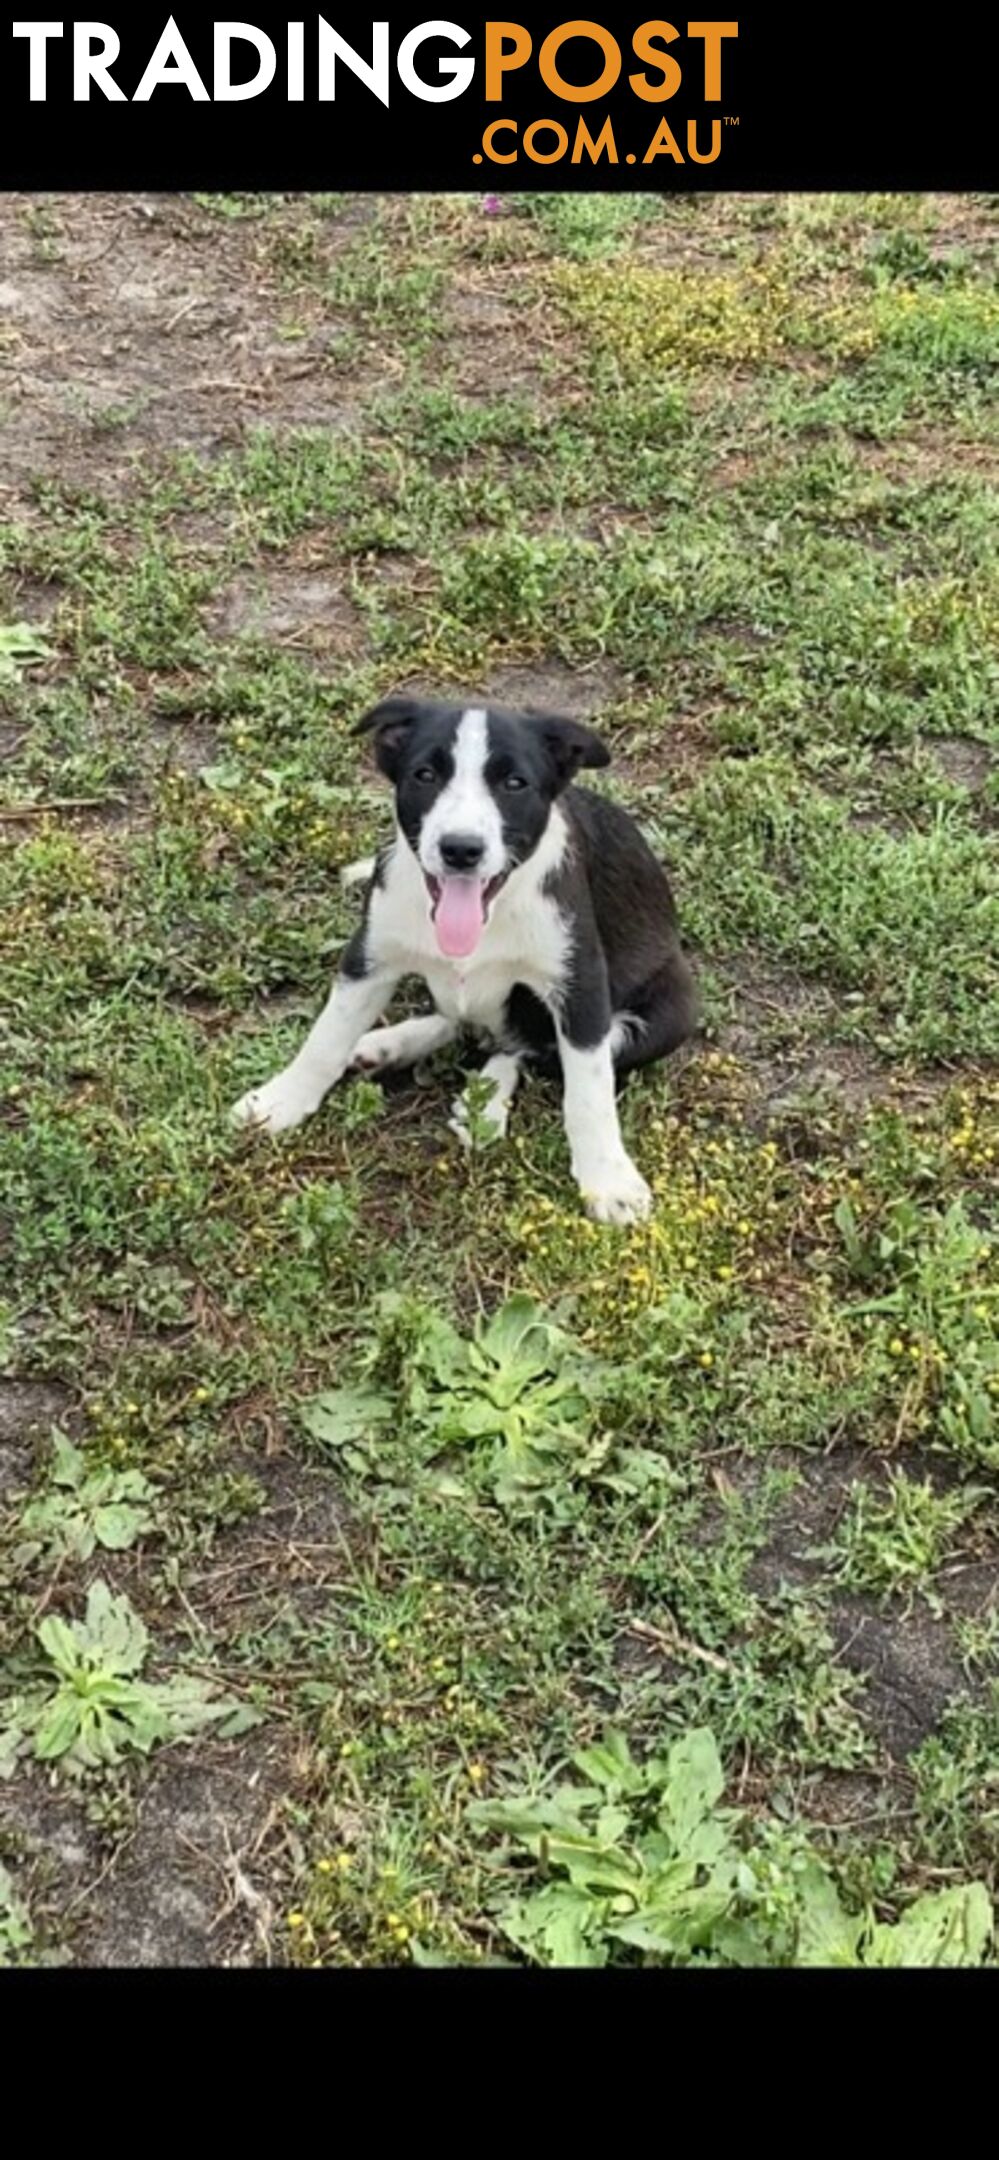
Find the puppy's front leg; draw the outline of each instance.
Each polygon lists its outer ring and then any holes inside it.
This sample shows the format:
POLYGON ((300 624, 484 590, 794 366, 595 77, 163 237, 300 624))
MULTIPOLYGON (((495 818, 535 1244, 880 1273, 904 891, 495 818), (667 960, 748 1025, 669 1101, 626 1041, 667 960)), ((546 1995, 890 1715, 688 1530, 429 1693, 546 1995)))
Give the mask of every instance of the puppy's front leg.
POLYGON ((329 1090, 348 1068, 359 1041, 386 1008, 399 975, 367 961, 363 926, 345 950, 340 970, 326 1005, 292 1063, 259 1088, 250 1090, 233 1108, 232 1116, 237 1123, 255 1126, 274 1134, 298 1125, 316 1110, 329 1090))
POLYGON ((599 1221, 623 1225, 646 1218, 652 1207, 652 1193, 626 1151, 620 1129, 616 1097, 610 1010, 608 1001, 606 1030, 594 1044, 592 1039, 594 1015, 574 1016, 571 1006, 555 1018, 563 1073, 564 1120, 571 1153, 572 1168, 590 1216, 599 1221))

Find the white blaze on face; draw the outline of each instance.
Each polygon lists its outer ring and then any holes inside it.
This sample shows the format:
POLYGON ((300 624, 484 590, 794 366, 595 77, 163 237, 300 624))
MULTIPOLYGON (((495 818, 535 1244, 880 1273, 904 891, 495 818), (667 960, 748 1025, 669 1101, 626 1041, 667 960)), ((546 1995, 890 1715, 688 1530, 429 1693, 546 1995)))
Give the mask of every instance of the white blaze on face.
POLYGON ((500 874, 506 864, 500 811, 484 777, 489 752, 488 719, 485 710, 473 708, 465 710, 459 721, 452 748, 453 772, 425 819, 420 836, 419 854, 422 867, 437 878, 449 874, 440 854, 440 840, 448 834, 476 835, 483 842, 483 855, 475 873, 485 881, 500 874))
POLYGON ((440 949, 450 957, 465 957, 473 951, 487 920, 487 888, 507 867, 501 814, 484 776, 489 752, 487 712, 473 707, 462 713, 452 747, 453 773, 423 822, 418 849, 421 866, 441 887, 434 911, 434 921, 440 949), (459 874, 449 867, 441 852, 441 843, 450 835, 481 841, 482 853, 473 870, 459 874))

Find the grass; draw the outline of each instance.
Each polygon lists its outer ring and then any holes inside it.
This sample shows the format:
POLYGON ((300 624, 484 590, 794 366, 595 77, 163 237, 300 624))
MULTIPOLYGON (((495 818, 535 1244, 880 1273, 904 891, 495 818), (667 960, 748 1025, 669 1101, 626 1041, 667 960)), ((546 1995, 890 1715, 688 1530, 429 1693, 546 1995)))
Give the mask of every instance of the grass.
MULTIPOLYGON (((164 1895, 191 1865, 192 1779, 205 1781, 200 1841, 230 1892, 192 1939, 158 1906, 156 1955, 359 1964, 579 1957, 876 1961, 985 1946, 977 1881, 995 1895, 996 1469, 999 1462, 997 687, 994 201, 974 198, 512 198, 491 218, 472 196, 403 199, 196 197, 172 211, 192 293, 252 295, 246 318, 283 356, 233 415, 187 318, 172 349, 185 400, 207 397, 213 440, 192 448, 123 360, 114 421, 73 405, 63 455, 27 473, 0 533, 0 966, 0 1447, 13 1446, 0 1529, 0 1703, 12 1827, 0 1836, 0 1960, 148 1954, 129 1915, 129 1858, 144 1815, 161 1826, 147 1864, 164 1895), (553 1093, 528 1085, 505 1144, 458 1155, 445 1133, 458 1056, 402 1088, 348 1083, 301 1133, 268 1148, 231 1133, 225 1107, 296 1045, 357 911, 336 874, 384 830, 385 803, 349 732, 363 706, 404 681, 592 711, 616 753, 608 782, 668 856, 705 993, 706 1039, 689 1062, 644 1076, 622 1100, 627 1137, 657 1196, 653 1220, 617 1236, 579 1215, 553 1093), (660 1866, 652 1805, 693 1738, 717 1750, 724 1897, 699 1930, 645 1887, 626 1918, 536 1844, 537 1822, 610 1731, 627 1771, 603 1840, 630 1881, 660 1866), (59 1863, 56 1811, 68 1807, 97 1890, 84 1908, 59 1863)), ((23 243, 54 279, 82 211, 58 199, 29 211, 23 243)))

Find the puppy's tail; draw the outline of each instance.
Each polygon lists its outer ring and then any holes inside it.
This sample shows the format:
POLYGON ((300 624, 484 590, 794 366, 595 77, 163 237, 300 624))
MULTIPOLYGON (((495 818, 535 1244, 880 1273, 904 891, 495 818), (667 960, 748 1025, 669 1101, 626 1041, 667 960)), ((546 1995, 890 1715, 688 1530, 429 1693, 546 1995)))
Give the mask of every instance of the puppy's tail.
POLYGON ((356 885, 369 882, 375 872, 377 857, 369 856, 342 867, 339 874, 341 886, 345 889, 349 889, 356 885))

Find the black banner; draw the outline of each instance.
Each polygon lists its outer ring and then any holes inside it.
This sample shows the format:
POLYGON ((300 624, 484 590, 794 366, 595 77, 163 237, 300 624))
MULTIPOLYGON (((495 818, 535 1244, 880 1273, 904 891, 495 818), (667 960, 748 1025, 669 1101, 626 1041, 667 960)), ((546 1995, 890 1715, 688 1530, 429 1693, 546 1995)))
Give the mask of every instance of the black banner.
POLYGON ((245 20, 215 18, 182 6, 175 15, 140 8, 99 19, 8 18, 3 25, 1 187, 495 189, 988 188, 997 184, 989 68, 965 16, 929 29, 909 10, 875 26, 855 14, 823 8, 786 15, 755 9, 729 17, 649 17, 640 9, 577 19, 554 9, 500 19, 460 11, 444 19, 407 12, 386 18, 341 11, 285 16, 259 7, 245 20))

